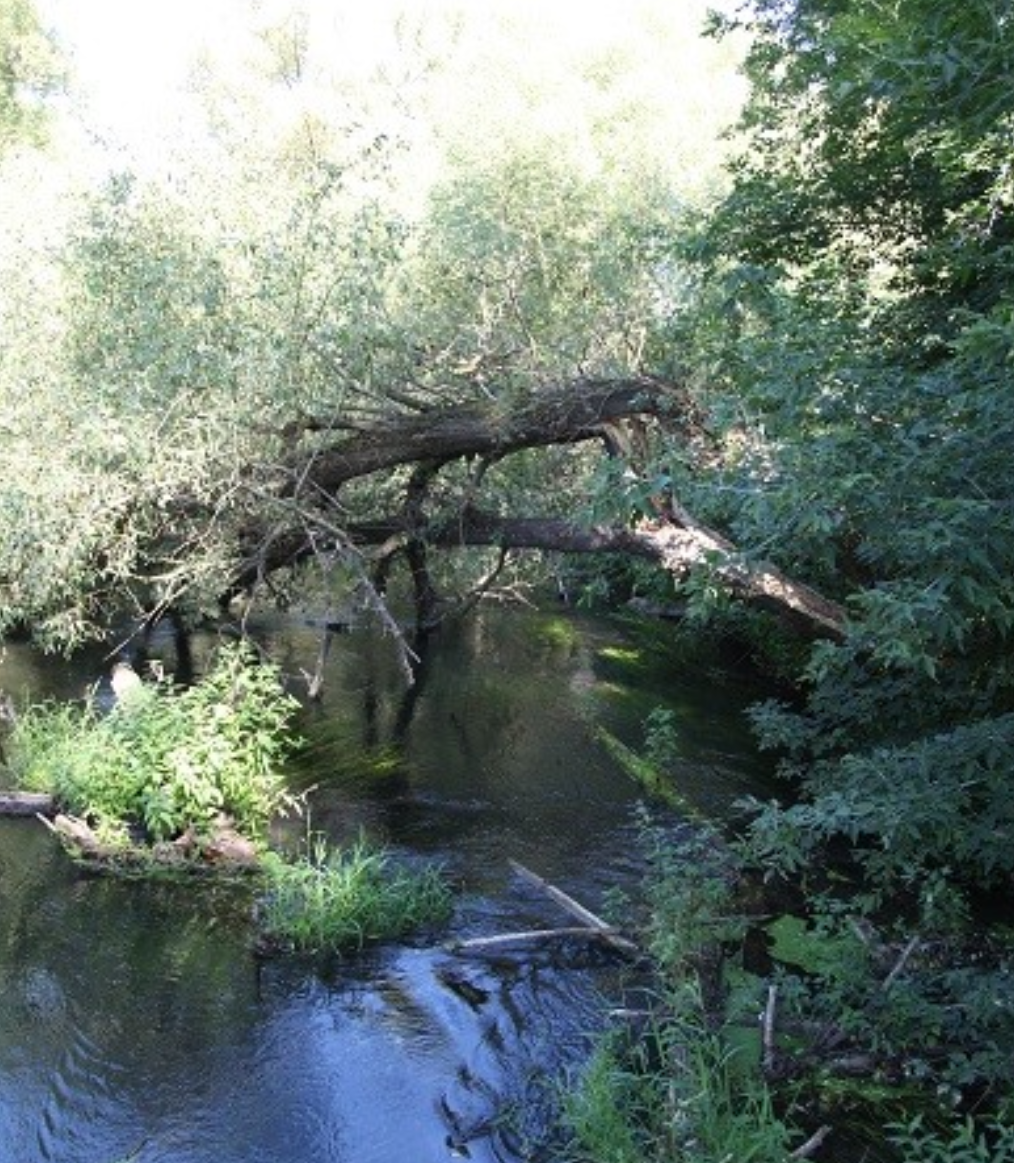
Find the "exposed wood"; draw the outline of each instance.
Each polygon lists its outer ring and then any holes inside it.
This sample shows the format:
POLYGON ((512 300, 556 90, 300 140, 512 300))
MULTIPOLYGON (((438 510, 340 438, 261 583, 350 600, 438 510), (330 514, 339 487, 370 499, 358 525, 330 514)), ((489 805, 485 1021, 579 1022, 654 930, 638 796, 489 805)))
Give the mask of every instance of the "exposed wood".
MULTIPOLYGON (((841 639, 845 631, 845 609, 805 585, 791 579, 770 564, 747 562, 725 538, 684 516, 643 521, 634 526, 584 525, 560 518, 506 518, 469 507, 446 520, 428 525, 423 532, 430 544, 447 548, 495 545, 505 549, 531 549, 580 554, 623 554, 652 561, 679 578, 695 567, 706 566, 733 595, 780 617, 793 632, 809 637, 841 639)), ((381 544, 403 532, 397 517, 350 527, 349 535, 361 545, 381 544)))
POLYGON ((567 912, 587 926, 597 931, 603 940, 615 948, 627 953, 639 953, 638 946, 633 942, 617 934, 613 927, 577 901, 561 890, 516 861, 510 860, 510 865, 514 872, 529 884, 546 894, 567 912))
POLYGON ((580 380, 541 389, 515 407, 507 399, 462 404, 418 414, 400 414, 378 424, 372 432, 353 435, 316 454, 307 469, 304 456, 292 461, 293 484, 334 495, 347 482, 377 472, 423 461, 442 463, 466 457, 484 457, 529 448, 601 438, 606 424, 628 416, 665 413, 675 419, 684 420, 695 414, 687 390, 651 377, 633 377, 619 380, 580 380))
POLYGON ((40 793, 4 790, 0 792, 0 816, 52 816, 55 811, 55 801, 51 795, 40 793))
POLYGON ((522 943, 539 942, 561 938, 603 939, 618 932, 614 929, 601 929, 587 925, 578 927, 569 927, 519 931, 485 937, 466 939, 449 942, 447 947, 455 952, 479 951, 498 948, 507 945, 522 943))
POLYGON ((831 1128, 825 1125, 821 1127, 802 1144, 790 1153, 789 1159, 794 1160, 810 1159, 831 1133, 831 1128))
POLYGON ((69 849, 80 856, 99 861, 110 859, 115 854, 114 850, 103 844, 89 825, 79 818, 63 814, 57 814, 52 821, 41 815, 38 817, 50 831, 54 832, 69 849))
POLYGON ((906 944, 900 955, 881 985, 882 992, 887 993, 891 988, 897 978, 903 971, 907 963, 918 947, 920 940, 918 936, 913 936, 906 944))
POLYGON ((378 421, 372 430, 340 434, 327 448, 294 448, 281 468, 284 482, 263 499, 292 499, 300 503, 289 524, 247 527, 241 538, 245 561, 225 595, 228 599, 269 576, 272 571, 308 558, 315 551, 306 519, 315 510, 323 516, 344 485, 359 478, 413 464, 427 464, 432 472, 453 460, 474 459, 482 466, 522 449, 602 439, 606 425, 634 415, 664 416, 666 425, 689 435, 700 427, 698 414, 687 389, 646 376, 606 381, 583 379, 541 388, 519 403, 507 397, 433 407, 422 413, 400 413, 378 421))
POLYGON ((645 376, 612 381, 580 380, 541 389, 516 404, 507 398, 462 403, 378 419, 373 430, 340 431, 330 446, 292 451, 274 505, 290 503, 293 517, 270 529, 247 528, 243 537, 245 562, 225 596, 231 596, 267 578, 272 571, 318 555, 334 529, 334 504, 342 488, 352 480, 410 465, 418 466, 408 484, 405 507, 399 515, 341 529, 336 546, 349 534, 358 546, 381 546, 381 554, 409 551, 418 604, 425 611, 434 601, 425 562, 425 547, 498 545, 501 549, 527 548, 570 553, 620 553, 652 560, 678 578, 695 568, 706 568, 733 595, 778 615, 793 631, 809 637, 843 638, 846 621, 844 608, 766 562, 750 560, 722 534, 701 524, 672 497, 658 497, 654 516, 633 526, 589 526, 558 518, 503 517, 487 513, 469 502, 453 513, 428 518, 421 509, 427 485, 442 466, 456 460, 473 459, 483 465, 523 449, 600 439, 616 451, 620 422, 643 425, 645 418, 656 417, 666 430, 689 444, 701 444, 704 425, 687 389, 645 376))
POLYGON ((775 1039, 775 1021, 778 987, 774 984, 769 986, 762 1024, 762 1069, 765 1075, 770 1076, 774 1069, 776 1060, 775 1039))

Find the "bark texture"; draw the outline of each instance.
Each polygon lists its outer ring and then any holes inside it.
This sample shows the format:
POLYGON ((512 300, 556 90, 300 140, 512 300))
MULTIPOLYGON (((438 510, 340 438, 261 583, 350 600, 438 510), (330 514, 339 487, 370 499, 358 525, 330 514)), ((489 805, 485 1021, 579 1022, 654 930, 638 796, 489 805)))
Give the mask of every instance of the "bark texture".
MULTIPOLYGON (((504 518, 468 507, 449 520, 427 526, 422 534, 429 544, 445 548, 487 546, 587 554, 624 554, 655 562, 677 578, 695 567, 708 566, 733 595, 777 615, 795 632, 811 637, 842 638, 845 627, 845 609, 806 585, 792 579, 772 565, 745 560, 728 540, 686 516, 640 522, 630 527, 603 525, 582 525, 556 518, 504 518)), ((408 533, 399 517, 351 527, 352 538, 362 545, 380 545, 408 533)))
POLYGON ((664 415, 669 423, 679 427, 692 423, 696 412, 687 390, 646 376, 613 381, 585 380, 544 388, 519 403, 490 401, 415 414, 400 414, 368 431, 341 435, 338 440, 314 454, 307 463, 305 454, 295 456, 291 465, 293 489, 311 487, 331 495, 354 479, 407 464, 423 462, 445 463, 459 458, 502 456, 518 450, 604 438, 611 422, 640 415, 664 415))

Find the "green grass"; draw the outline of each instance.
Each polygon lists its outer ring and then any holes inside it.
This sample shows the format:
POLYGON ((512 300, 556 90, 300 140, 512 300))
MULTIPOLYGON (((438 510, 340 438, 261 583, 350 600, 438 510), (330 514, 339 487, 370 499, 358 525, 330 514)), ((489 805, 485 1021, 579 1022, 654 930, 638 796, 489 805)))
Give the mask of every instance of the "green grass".
POLYGON ((756 1075, 739 1067, 737 1056, 720 1035, 705 1028, 698 1005, 688 991, 666 1003, 666 1015, 639 1041, 625 1048, 622 1039, 608 1035, 596 1048, 578 1084, 565 1096, 564 1115, 573 1139, 569 1158, 580 1163, 785 1163, 791 1149, 789 1130, 774 1111, 768 1089, 756 1075))
POLYGON ((338 951, 362 948, 367 942, 395 938, 420 927, 446 920, 451 911, 451 892, 439 870, 432 867, 418 871, 399 867, 384 850, 372 848, 362 840, 348 849, 333 849, 317 839, 308 854, 291 860, 272 853, 264 859, 268 887, 258 909, 259 925, 266 942, 304 952, 338 951))

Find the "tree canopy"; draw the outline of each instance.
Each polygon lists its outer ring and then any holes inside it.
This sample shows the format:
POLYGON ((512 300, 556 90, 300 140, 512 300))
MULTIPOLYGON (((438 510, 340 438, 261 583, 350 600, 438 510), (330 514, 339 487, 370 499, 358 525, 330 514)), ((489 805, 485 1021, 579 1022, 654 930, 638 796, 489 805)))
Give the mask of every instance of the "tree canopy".
MULTIPOLYGON (((548 48, 558 17, 450 15, 433 23, 405 14, 385 26, 385 52, 368 66, 333 68, 300 22, 263 20, 221 65, 210 51, 193 82, 206 119, 199 137, 165 159, 171 178, 119 172, 85 189, 42 225, 33 220, 39 189, 24 190, 3 255, 9 336, 0 371, 7 430, 0 623, 28 626, 45 642, 71 644, 103 631, 111 615, 178 606, 200 611, 229 590, 276 528, 301 530, 318 548, 333 543, 332 528, 399 508, 411 470, 361 473, 336 492, 320 488, 314 472, 329 445, 386 425, 480 405, 503 419, 549 385, 636 376, 645 370, 645 345, 661 304, 680 289, 665 252, 676 222, 720 184, 717 162, 683 168, 702 133, 699 42, 689 20, 660 23, 650 6, 583 36, 564 61, 548 48)), ((532 460, 492 456, 484 484, 499 504, 550 516, 572 509, 567 489, 582 492, 589 461, 580 454, 556 458, 548 471, 564 488, 549 495, 532 460)), ((478 479, 463 462, 441 475, 442 505, 453 512, 478 479)), ((735 106, 735 82, 709 116, 715 129, 735 106)), ((719 79, 733 54, 718 47, 706 56, 719 79)))
POLYGON ((734 162, 734 189, 705 227, 702 275, 710 308, 693 340, 721 369, 715 388, 737 411, 729 433, 750 432, 724 466, 712 500, 743 544, 773 546, 778 560, 849 604, 848 641, 819 648, 807 666, 808 710, 802 716, 770 707, 757 717, 768 739, 792 743, 799 767, 829 810, 807 835, 844 829, 862 840, 870 860, 917 886, 931 869, 986 877, 1011 872, 1004 755, 1014 676, 1011 667, 1014 472, 1009 455, 1014 429, 1010 395, 1012 226, 1009 157, 1011 102, 1006 83, 1014 35, 1001 7, 983 2, 957 9, 914 2, 892 6, 823 3, 761 4, 749 18, 755 38, 748 65, 754 92, 745 120, 750 147, 734 162), (889 773, 895 746, 899 763, 933 768, 936 794, 931 798, 889 773), (984 816, 980 833, 970 843, 968 814, 984 816))
POLYGON ((47 36, 29 0, 4 0, 0 5, 0 156, 19 143, 39 143, 43 138, 46 121, 45 97, 55 91, 62 82, 63 71, 58 52, 51 38, 47 36))
MULTIPOLYGON (((978 1012, 976 999, 1009 991, 1009 953, 983 952, 979 973, 962 966, 961 942, 972 940, 983 886, 1009 892, 1013 870, 1011 774, 1014 751, 1014 680, 1010 647, 1014 616, 1014 408, 1011 401, 1013 230, 1010 157, 1013 99, 1009 87, 1014 31, 1008 6, 983 1, 957 6, 910 0, 894 4, 772 0, 743 7, 737 22, 750 28, 750 95, 729 196, 680 247, 699 272, 697 306, 672 324, 672 340, 706 372, 713 416, 723 417, 727 453, 711 475, 681 469, 686 500, 753 553, 762 553, 847 605, 845 639, 818 644, 802 669, 800 698, 756 707, 753 718, 762 743, 780 754, 795 803, 756 805, 755 853, 768 869, 791 869, 821 891, 828 924, 864 914, 938 944, 938 972, 913 973, 892 1045, 905 1045, 911 1070, 928 1072, 940 1040, 952 1047, 942 1074, 957 1088, 1009 1079, 1010 1021, 978 1012), (824 876, 830 855, 844 846, 865 876, 836 886, 824 876)), ((830 1006, 846 1006, 841 992, 825 981, 830 1006)))

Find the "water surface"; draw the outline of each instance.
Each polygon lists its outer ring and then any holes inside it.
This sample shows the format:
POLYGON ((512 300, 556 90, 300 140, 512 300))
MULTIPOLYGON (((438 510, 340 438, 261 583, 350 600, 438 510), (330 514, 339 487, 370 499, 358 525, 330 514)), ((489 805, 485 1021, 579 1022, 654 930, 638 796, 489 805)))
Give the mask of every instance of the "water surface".
MULTIPOLYGON (((504 1163, 559 1158, 559 1081, 578 1066, 631 973, 618 956, 586 943, 514 949, 483 957, 448 952, 447 939, 568 923, 557 907, 513 877, 508 860, 519 860, 596 909, 614 888, 634 890, 642 868, 637 846, 639 790, 616 767, 594 733, 596 723, 636 746, 646 714, 659 705, 673 710, 681 743, 680 788, 702 810, 720 813, 764 777, 743 725, 741 709, 752 692, 631 638, 619 624, 567 615, 486 610, 430 639, 417 688, 406 691, 389 639, 360 631, 333 640, 322 699, 303 716, 309 745, 293 771, 294 786, 305 791, 306 814, 283 827, 278 841, 294 845, 308 829, 346 840, 364 831, 408 861, 440 861, 458 889, 455 917, 444 929, 339 960, 258 959, 251 948, 251 888, 200 883, 150 885, 81 875, 33 821, 0 820, 0 1161, 16 1163, 407 1163, 435 1163, 458 1158, 504 1163)), ((66 665, 11 646, 0 669, 0 685, 13 692, 73 697, 104 677, 100 653, 66 665)), ((298 692, 319 646, 318 630, 281 618, 256 628, 298 692)), ((192 643, 198 672, 213 645, 210 636, 192 643)), ((171 669, 175 658, 168 638, 150 644, 171 669)))

